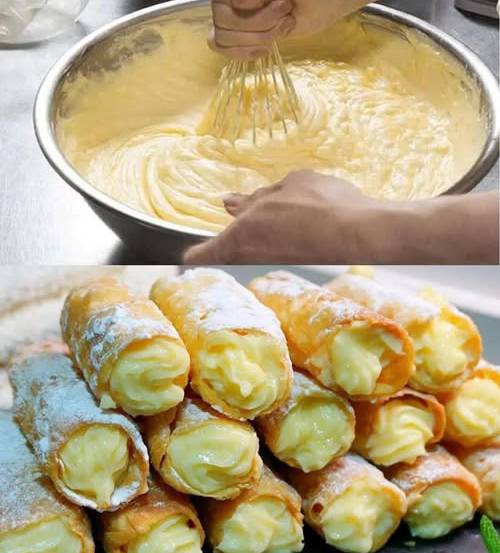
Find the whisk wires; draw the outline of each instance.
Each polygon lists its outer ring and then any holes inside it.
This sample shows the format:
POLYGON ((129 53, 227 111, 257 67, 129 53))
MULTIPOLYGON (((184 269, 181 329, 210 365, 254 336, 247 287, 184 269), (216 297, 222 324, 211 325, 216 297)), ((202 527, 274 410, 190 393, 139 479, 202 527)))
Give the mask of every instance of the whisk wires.
POLYGON ((283 60, 277 44, 273 42, 270 54, 253 60, 233 60, 224 69, 213 102, 213 113, 212 132, 215 136, 228 138, 233 141, 240 137, 243 131, 250 126, 253 144, 257 144, 258 129, 263 129, 271 140, 275 134, 275 127, 281 128, 286 135, 289 131, 289 122, 299 123, 299 100, 292 81, 283 60))

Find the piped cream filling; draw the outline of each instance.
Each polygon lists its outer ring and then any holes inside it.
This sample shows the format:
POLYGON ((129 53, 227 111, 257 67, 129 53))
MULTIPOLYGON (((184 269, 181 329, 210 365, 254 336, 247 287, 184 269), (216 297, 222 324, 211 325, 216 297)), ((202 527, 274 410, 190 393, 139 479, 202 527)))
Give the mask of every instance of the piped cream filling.
POLYGON ((250 502, 240 504, 231 517, 222 524, 222 538, 216 547, 216 551, 222 553, 287 553, 300 552, 303 548, 303 532, 301 524, 294 518, 283 501, 273 497, 260 496, 250 502))
POLYGON ((468 446, 485 440, 500 437, 500 385, 492 380, 475 377, 465 382, 460 388, 454 398, 446 404, 447 423, 454 436, 461 436, 467 439, 468 446))
POLYGON ((301 399, 290 411, 282 422, 275 448, 275 452, 281 460, 295 463, 305 472, 322 469, 338 452, 343 450, 352 443, 354 436, 354 429, 346 412, 341 408, 337 402, 327 397, 318 397, 308 396, 301 399))
POLYGON ((484 478, 484 485, 482 485, 483 499, 483 503, 482 508, 484 512, 496 521, 500 521, 500 470, 494 466, 484 478))
POLYGON ((230 405, 245 411, 249 419, 269 409, 283 392, 283 388, 287 385, 288 376, 282 362, 282 353, 273 340, 266 336, 258 335, 242 335, 228 331, 220 331, 209 335, 197 357, 197 364, 202 379, 230 405))
POLYGON ((360 479, 355 482, 344 492, 333 500, 323 511, 320 522, 327 543, 343 551, 355 553, 368 553, 378 550, 395 530, 400 522, 399 516, 392 512, 390 499, 378 485, 365 479, 360 479))
POLYGON ((60 450, 59 457, 61 472, 61 479, 68 488, 96 502, 98 506, 106 506, 110 504, 113 494, 131 470, 127 435, 119 428, 108 425, 95 424, 75 433, 60 450))
POLYGON ((105 408, 111 408, 117 405, 132 416, 143 415, 152 415, 169 409, 183 401, 184 393, 183 387, 176 384, 175 380, 188 372, 190 362, 188 353, 184 348, 173 342, 161 337, 156 337, 152 339, 133 344, 123 351, 116 362, 111 372, 109 382, 110 394, 104 395, 101 399, 101 405, 105 408))
POLYGON ((157 524, 146 534, 137 538, 128 545, 124 553, 201 553, 201 547, 202 545, 199 532, 194 525, 186 515, 174 515, 169 517, 157 524))
POLYGON ((374 424, 372 433, 366 443, 369 458, 376 464, 387 466, 404 461, 410 463, 414 462, 417 457, 425 453, 426 449, 426 443, 433 437, 434 415, 428 411, 417 401, 411 402, 399 400, 392 400, 379 409, 374 424))
POLYGON ((66 524, 61 518, 57 517, 37 524, 30 525, 17 530, 0 534, 0 553, 80 553, 82 550, 82 544, 80 539, 66 524))
POLYGON ((242 482, 247 481, 252 472, 256 456, 258 452, 258 440, 254 431, 240 426, 236 423, 227 422, 208 421, 190 430, 172 434, 167 450, 167 460, 183 481, 199 494, 208 495, 217 494, 236 487, 242 482))
POLYGON ((383 330, 370 327, 363 323, 354 323, 337 332, 332 338, 328 346, 314 355, 310 360, 321 369, 320 376, 321 382, 328 386, 337 385, 350 395, 369 395, 375 392, 378 380, 382 371, 397 355, 401 355, 403 346, 401 342, 392 335, 383 330))
POLYGON ((469 359, 469 354, 465 346, 470 338, 470 333, 466 330, 447 320, 445 315, 434 319, 430 324, 419 330, 411 333, 415 347, 415 358, 416 370, 409 382, 418 386, 432 389, 446 384, 456 378, 466 369, 469 359))
POLYGON ((409 509, 405 519, 409 526, 412 536, 431 539, 446 535, 452 530, 464 524, 473 518, 474 512, 472 501, 465 491, 453 482, 445 482, 429 487, 409 509))

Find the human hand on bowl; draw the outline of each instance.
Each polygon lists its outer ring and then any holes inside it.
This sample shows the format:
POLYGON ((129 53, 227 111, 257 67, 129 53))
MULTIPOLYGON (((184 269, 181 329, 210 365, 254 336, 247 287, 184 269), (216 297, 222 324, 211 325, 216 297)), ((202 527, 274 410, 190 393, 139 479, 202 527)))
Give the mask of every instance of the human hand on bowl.
POLYGON ((253 58, 269 53, 273 41, 285 35, 302 35, 320 31, 329 25, 368 3, 368 0, 211 0, 214 26, 208 42, 213 49, 233 58, 253 58))
POLYGON ((355 187, 343 180, 311 171, 300 171, 291 174, 277 184, 259 189, 250 196, 232 194, 225 198, 225 208, 236 220, 217 236, 187 251, 184 257, 185 264, 289 263, 306 264, 352 264, 362 259, 364 263, 416 263, 469 264, 498 263, 499 239, 498 233, 499 207, 498 191, 468 195, 446 196, 416 201, 383 201, 365 196, 355 187))

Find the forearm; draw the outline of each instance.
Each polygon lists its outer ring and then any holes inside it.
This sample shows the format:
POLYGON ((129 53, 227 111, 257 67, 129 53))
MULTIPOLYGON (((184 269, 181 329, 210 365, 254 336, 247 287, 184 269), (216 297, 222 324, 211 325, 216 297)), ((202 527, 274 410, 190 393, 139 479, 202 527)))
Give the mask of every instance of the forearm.
POLYGON ((382 201, 364 196, 357 188, 342 180, 310 171, 300 171, 288 175, 283 181, 267 188, 262 188, 249 197, 237 195, 226 202, 226 208, 236 219, 226 230, 204 244, 191 249, 185 256, 185 262, 191 264, 202 263, 221 264, 225 263, 378 264, 475 264, 497 263, 499 258, 499 192, 480 193, 457 196, 445 196, 421 201, 382 201))
POLYGON ((457 196, 445 196, 433 199, 414 202, 374 202, 373 206, 366 209, 364 223, 353 231, 353 245, 360 259, 370 258, 370 262, 399 263, 413 263, 470 264, 499 263, 499 194, 494 192, 457 196))

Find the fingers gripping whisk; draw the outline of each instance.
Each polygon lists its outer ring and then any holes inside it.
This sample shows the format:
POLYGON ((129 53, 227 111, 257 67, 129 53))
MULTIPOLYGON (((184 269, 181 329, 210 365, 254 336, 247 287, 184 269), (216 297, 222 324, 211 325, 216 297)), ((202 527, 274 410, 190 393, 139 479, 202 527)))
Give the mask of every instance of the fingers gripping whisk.
POLYGON ((277 132, 289 133, 290 126, 298 123, 300 114, 298 97, 277 45, 273 43, 271 53, 255 60, 233 60, 224 68, 212 106, 213 111, 212 132, 215 136, 227 138, 233 141, 239 138, 246 132, 251 132, 252 140, 255 145, 262 130, 271 140, 277 132))

